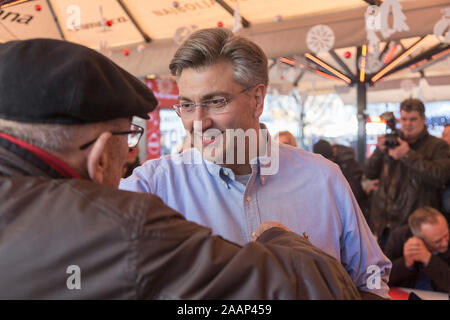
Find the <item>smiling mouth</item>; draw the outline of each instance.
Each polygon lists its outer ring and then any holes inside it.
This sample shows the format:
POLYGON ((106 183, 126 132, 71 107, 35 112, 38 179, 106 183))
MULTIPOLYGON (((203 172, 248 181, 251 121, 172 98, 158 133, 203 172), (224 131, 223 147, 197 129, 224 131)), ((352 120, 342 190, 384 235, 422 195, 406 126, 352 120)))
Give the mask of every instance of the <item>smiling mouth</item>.
POLYGON ((201 134, 196 135, 196 138, 201 141, 201 142, 203 146, 207 146, 213 143, 217 140, 223 135, 223 131, 222 130, 220 135, 204 135, 203 133, 201 134))
POLYGON ((216 140, 216 137, 212 136, 208 137, 204 136, 202 136, 202 144, 204 145, 208 145, 212 143, 216 140))

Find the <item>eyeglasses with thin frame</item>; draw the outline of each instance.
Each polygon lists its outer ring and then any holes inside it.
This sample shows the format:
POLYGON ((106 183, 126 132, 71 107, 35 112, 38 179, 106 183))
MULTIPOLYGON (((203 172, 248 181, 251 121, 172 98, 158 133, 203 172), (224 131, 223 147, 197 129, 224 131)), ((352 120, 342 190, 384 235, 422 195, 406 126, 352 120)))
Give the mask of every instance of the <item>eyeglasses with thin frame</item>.
POLYGON ((183 117, 190 117, 194 115, 196 107, 199 106, 204 108, 208 111, 213 114, 219 114, 227 111, 226 106, 239 95, 252 88, 256 85, 252 85, 242 90, 237 94, 233 97, 225 98, 227 97, 217 97, 210 99, 204 100, 199 103, 191 102, 181 102, 178 104, 173 105, 173 107, 178 115, 178 116, 183 117))
MULTIPOLYGON (((132 148, 136 147, 140 140, 143 134, 144 130, 145 129, 140 126, 132 123, 129 131, 115 132, 111 132, 112 135, 128 135, 128 148, 132 148)), ((86 149, 95 142, 98 138, 97 136, 96 138, 86 143, 79 147, 80 150, 84 150, 86 149)))

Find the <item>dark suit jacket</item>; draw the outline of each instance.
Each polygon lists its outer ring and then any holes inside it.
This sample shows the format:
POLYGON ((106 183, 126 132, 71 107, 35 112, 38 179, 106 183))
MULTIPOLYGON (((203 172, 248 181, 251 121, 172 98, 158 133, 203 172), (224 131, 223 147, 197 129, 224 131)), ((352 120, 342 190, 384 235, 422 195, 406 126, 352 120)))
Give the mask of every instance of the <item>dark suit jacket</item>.
POLYGON ((403 226, 392 231, 384 250, 387 257, 391 260, 393 264, 390 276, 389 285, 392 286, 408 287, 412 288, 416 282, 417 276, 420 270, 426 273, 431 279, 431 285, 435 291, 449 292, 450 286, 450 249, 444 253, 432 256, 427 266, 425 267, 420 263, 415 263, 412 270, 409 270, 405 265, 405 261, 403 255, 403 245, 409 238, 413 236, 408 226, 403 226))

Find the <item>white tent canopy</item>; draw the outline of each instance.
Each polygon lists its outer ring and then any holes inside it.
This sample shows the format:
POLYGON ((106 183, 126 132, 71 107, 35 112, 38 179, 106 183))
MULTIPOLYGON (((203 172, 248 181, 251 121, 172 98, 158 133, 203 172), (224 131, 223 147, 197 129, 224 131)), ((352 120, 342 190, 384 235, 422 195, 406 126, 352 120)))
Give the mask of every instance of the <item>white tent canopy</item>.
MULTIPOLYGON (((216 27, 220 21, 225 28, 233 28, 234 17, 217 2, 223 2, 233 9, 236 7, 236 0, 217 1, 213 0, 82 0, 36 0, 0 9, 0 42, 39 37, 62 38, 108 52, 113 60, 136 76, 143 77, 149 74, 167 74, 170 60, 179 45, 179 40, 195 28, 216 27), (127 57, 121 51, 126 47, 130 53, 127 57)), ((306 35, 311 28, 319 24, 326 25, 334 32, 335 39, 333 47, 339 53, 367 43, 364 16, 369 3, 362 0, 239 0, 239 11, 242 17, 250 22, 250 27, 239 30, 240 34, 253 40, 261 46, 269 57, 275 59, 282 56, 299 56, 310 51, 306 44, 306 35)), ((450 8, 450 0, 400 0, 409 30, 395 33, 386 41, 417 37, 433 33, 433 28, 443 15, 443 9, 450 8)), ((320 78, 316 75, 307 73, 299 83, 299 88, 311 94, 335 90, 336 85, 334 81, 320 78)), ((450 69, 444 60, 440 65, 434 66, 436 73, 432 76, 445 77, 450 75, 450 69)), ((416 74, 404 74, 400 77, 418 78, 416 74)), ((334 64, 324 53, 321 58, 331 64, 334 64)), ((350 59, 345 61, 352 68, 356 62, 350 59)), ((276 85, 279 79, 275 78, 270 80, 276 85)), ((369 103, 372 92, 376 90, 369 89, 369 103)), ((399 73, 390 77, 398 77, 399 73)))

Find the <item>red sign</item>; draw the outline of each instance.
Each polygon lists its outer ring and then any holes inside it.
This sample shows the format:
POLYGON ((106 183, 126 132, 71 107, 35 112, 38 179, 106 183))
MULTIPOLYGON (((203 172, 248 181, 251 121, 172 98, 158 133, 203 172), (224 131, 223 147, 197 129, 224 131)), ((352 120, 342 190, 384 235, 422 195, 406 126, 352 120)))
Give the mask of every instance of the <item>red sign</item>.
POLYGON ((159 158, 161 154, 160 136, 160 122, 159 109, 163 109, 172 108, 178 101, 178 88, 175 80, 169 79, 162 79, 156 78, 154 79, 146 79, 146 84, 149 89, 152 90, 158 102, 158 107, 156 110, 149 114, 150 118, 147 122, 147 159, 152 159, 159 158))
POLYGON ((178 97, 179 91, 175 80, 169 79, 162 79, 157 78, 153 79, 146 79, 146 84, 148 88, 152 90, 155 96, 158 101, 158 108, 172 108, 174 104, 178 103, 178 97))
POLYGON ((147 122, 146 139, 147 137, 147 160, 151 159, 160 158, 160 152, 161 148, 160 143, 160 123, 159 110, 157 109, 150 113, 149 114, 150 118, 147 122))

